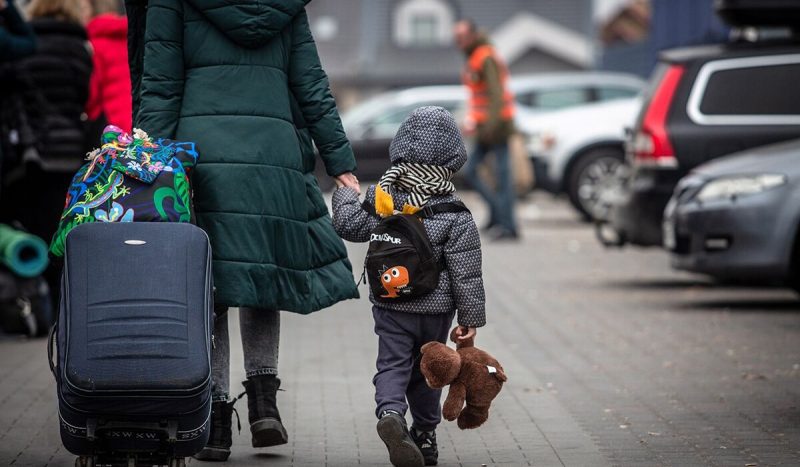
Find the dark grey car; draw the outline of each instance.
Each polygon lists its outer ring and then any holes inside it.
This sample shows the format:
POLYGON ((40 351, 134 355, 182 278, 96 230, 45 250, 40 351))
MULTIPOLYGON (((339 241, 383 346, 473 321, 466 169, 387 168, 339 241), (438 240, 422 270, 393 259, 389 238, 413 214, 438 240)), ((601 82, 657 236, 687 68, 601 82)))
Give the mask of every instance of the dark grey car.
POLYGON ((800 222, 800 139, 788 142, 756 148, 715 160, 698 167, 680 181, 665 210, 663 227, 664 245, 671 253, 671 260, 673 268, 705 274, 720 278, 754 282, 798 284, 798 226, 800 222))

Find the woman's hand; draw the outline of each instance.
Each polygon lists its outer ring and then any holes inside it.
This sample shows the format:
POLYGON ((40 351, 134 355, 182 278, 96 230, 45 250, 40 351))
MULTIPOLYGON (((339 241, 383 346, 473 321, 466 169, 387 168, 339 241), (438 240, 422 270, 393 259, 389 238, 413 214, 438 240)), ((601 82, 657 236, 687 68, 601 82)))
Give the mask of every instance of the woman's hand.
POLYGON ((464 341, 475 337, 477 333, 477 329, 473 327, 458 326, 456 329, 455 334, 459 342, 460 341, 464 341))
POLYGON ((350 172, 347 172, 335 177, 335 181, 338 187, 346 187, 354 189, 358 194, 361 194, 360 184, 356 176, 350 172))

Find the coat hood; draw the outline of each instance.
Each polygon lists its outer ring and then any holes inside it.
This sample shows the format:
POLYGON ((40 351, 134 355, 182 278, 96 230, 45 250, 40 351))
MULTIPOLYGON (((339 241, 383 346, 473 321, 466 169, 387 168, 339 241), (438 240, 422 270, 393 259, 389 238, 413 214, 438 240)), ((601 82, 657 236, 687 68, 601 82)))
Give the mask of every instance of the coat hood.
POLYGON ((127 19, 123 16, 109 13, 96 16, 87 24, 86 28, 90 39, 105 38, 125 40, 127 36, 127 19))
POLYGON ((246 0, 185 0, 196 9, 210 22, 227 37, 243 47, 254 48, 260 47, 282 30, 311 0, 262 0, 258 1, 246 0))
POLYGON ((456 172, 463 166, 467 158, 466 149, 456 121, 450 113, 442 107, 428 106, 418 108, 411 113, 402 124, 390 145, 390 158, 393 165, 403 162, 410 163, 417 163, 440 166, 456 172))

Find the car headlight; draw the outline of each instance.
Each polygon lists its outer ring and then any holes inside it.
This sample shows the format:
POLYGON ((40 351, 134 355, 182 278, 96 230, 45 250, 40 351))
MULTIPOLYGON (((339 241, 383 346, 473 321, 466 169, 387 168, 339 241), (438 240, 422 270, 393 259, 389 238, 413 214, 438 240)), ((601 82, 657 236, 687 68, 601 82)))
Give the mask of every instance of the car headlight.
POLYGON ((763 174, 761 175, 733 177, 722 178, 710 181, 699 191, 695 198, 701 201, 707 201, 725 198, 731 198, 739 196, 755 194, 775 188, 785 184, 787 180, 785 175, 771 174, 763 174))
POLYGON ((532 155, 544 155, 550 152, 551 149, 555 146, 557 141, 555 135, 548 131, 544 131, 531 134, 528 139, 528 148, 532 155))

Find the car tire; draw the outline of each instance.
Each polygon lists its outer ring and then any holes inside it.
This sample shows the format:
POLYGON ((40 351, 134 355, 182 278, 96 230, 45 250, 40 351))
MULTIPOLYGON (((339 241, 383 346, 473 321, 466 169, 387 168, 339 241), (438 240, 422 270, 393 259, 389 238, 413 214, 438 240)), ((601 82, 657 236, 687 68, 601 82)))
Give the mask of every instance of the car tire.
POLYGON ((593 149, 579 156, 577 160, 573 163, 567 175, 565 188, 571 203, 586 221, 601 220, 605 219, 608 205, 604 198, 608 196, 607 190, 616 189, 621 180, 619 171, 624 167, 624 153, 621 148, 609 147, 593 149))

